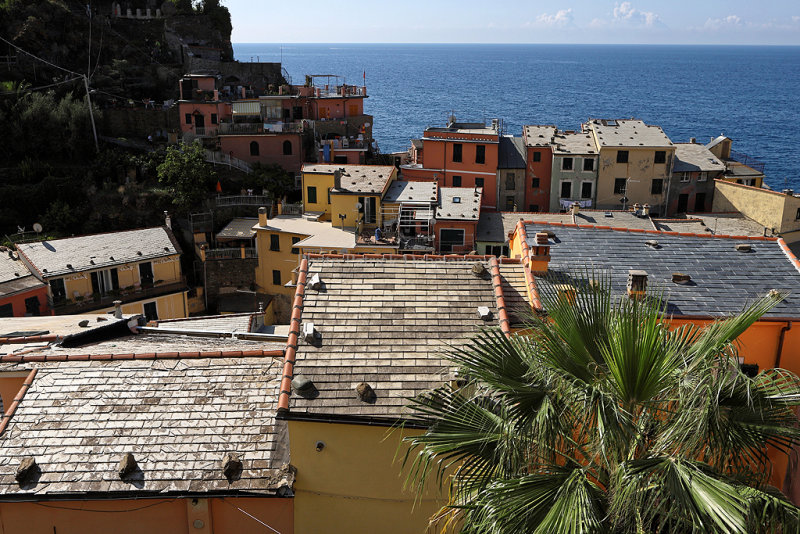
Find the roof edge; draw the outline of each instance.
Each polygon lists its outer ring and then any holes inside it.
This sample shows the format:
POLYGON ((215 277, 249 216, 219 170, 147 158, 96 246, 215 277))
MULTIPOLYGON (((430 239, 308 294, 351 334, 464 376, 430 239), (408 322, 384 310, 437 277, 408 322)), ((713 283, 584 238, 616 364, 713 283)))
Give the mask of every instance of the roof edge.
POLYGON ((519 221, 527 225, 528 224, 585 229, 608 230, 632 233, 643 233, 661 235, 668 235, 686 237, 715 238, 722 239, 733 239, 743 241, 764 241, 777 242, 779 238, 775 237, 734 235, 722 234, 700 234, 688 232, 683 232, 656 230, 650 230, 589 224, 577 224, 553 222, 529 220, 519 221))
POLYGON ((299 274, 295 294, 290 321, 290 329, 286 347, 284 354, 284 364, 280 386, 277 411, 278 415, 288 413, 289 409, 289 403, 291 392, 291 384, 294 374, 293 370, 295 362, 301 329, 301 324, 303 305, 308 269, 308 257, 304 256, 301 260, 299 268, 299 274))

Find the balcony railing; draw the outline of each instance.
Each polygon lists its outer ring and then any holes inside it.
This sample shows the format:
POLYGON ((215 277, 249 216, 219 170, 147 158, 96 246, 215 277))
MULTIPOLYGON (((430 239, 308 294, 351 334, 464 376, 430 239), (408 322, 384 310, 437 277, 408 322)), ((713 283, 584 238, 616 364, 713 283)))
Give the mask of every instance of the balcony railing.
POLYGON ((281 214, 284 215, 298 215, 298 216, 303 214, 303 203, 298 203, 296 204, 282 204, 281 209, 281 214))
POLYGON ((233 195, 229 196, 220 196, 216 197, 216 207, 237 206, 264 206, 270 203, 269 197, 260 195, 233 195))
POLYGON ((732 150, 730 152, 730 159, 737 162, 741 163, 763 174, 765 170, 765 163, 743 153, 732 150))
POLYGON ((248 247, 244 248, 233 248, 211 249, 205 249, 205 260, 232 260, 252 258, 257 258, 257 249, 254 247, 248 247))
POLYGON ((332 140, 324 140, 320 142, 320 151, 324 145, 330 145, 332 149, 367 149, 369 145, 366 141, 362 140, 336 139, 332 140))
POLYGON ((194 130, 195 135, 199 137, 213 137, 217 135, 217 127, 195 127, 194 130))
POLYGON ((252 166, 247 162, 238 158, 236 158, 224 153, 206 149, 205 152, 205 160, 216 165, 217 164, 227 165, 247 173, 252 173, 252 166))
POLYGON ((300 133, 304 130, 302 122, 295 122, 285 123, 281 122, 275 123, 262 123, 221 123, 219 126, 219 133, 222 135, 228 135, 249 134, 253 135, 275 133, 300 133))
POLYGON ((169 282, 164 282, 138 287, 125 288, 110 292, 105 295, 93 295, 80 300, 65 299, 57 300, 48 295, 48 303, 57 315, 77 314, 88 312, 95 309, 105 308, 113 306, 114 301, 118 300, 124 303, 185 291, 189 289, 183 276, 179 281, 169 282))

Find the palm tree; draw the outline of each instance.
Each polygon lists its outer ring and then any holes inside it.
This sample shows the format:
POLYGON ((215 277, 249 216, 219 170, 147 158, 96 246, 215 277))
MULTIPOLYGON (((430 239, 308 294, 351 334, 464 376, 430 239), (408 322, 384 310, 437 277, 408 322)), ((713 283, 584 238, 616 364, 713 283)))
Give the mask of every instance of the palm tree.
POLYGON ((412 422, 426 426, 424 434, 407 437, 409 480, 420 488, 432 477, 449 489, 450 500, 431 524, 466 533, 571 533, 800 532, 800 511, 769 483, 772 465, 768 454, 787 453, 800 438, 794 407, 800 404, 800 379, 787 371, 767 368, 751 379, 739 369, 736 338, 786 295, 774 291, 746 308, 741 314, 700 328, 690 325, 672 329, 666 321, 663 295, 651 294, 641 299, 613 298, 606 274, 582 273, 585 282, 575 296, 564 297, 553 278, 539 288, 548 317, 532 318, 527 334, 507 337, 498 331, 485 330, 465 346, 447 354, 467 384, 434 390, 411 400, 412 422))

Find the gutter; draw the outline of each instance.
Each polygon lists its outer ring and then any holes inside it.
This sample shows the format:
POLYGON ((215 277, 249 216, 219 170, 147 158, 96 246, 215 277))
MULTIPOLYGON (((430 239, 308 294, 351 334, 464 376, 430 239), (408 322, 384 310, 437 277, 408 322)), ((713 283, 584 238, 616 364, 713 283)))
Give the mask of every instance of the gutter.
POLYGON ((792 323, 789 321, 787 321, 786 325, 782 327, 779 337, 775 360, 774 368, 780 368, 784 342, 785 338, 785 333, 792 329, 792 323))

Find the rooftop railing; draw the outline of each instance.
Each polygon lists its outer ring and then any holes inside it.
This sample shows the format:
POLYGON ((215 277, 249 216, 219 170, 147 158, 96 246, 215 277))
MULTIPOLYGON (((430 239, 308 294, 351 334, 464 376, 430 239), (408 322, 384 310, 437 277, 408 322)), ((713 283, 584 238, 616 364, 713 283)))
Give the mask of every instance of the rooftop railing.
POLYGON ((765 163, 743 153, 732 150, 730 152, 730 159, 743 164, 754 169, 763 174, 765 170, 765 163))
POLYGON ((225 260, 229 259, 234 260, 252 258, 258 258, 256 247, 246 247, 240 248, 231 248, 209 249, 205 249, 205 260, 225 260))
POLYGON ((220 196, 216 197, 216 207, 237 206, 264 206, 269 204, 269 197, 261 195, 231 195, 227 196, 220 196))

